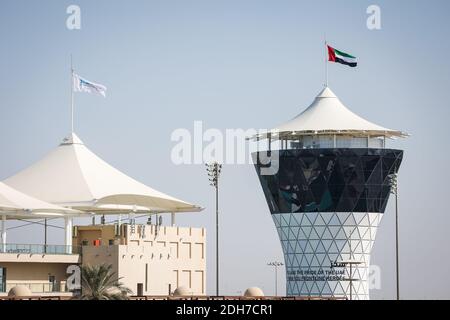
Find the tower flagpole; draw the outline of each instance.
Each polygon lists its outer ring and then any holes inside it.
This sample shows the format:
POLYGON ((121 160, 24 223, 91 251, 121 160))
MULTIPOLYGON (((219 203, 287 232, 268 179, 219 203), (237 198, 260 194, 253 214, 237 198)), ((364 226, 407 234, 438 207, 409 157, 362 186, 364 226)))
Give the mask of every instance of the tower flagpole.
POLYGON ((328 56, 327 58, 328 52, 328 47, 327 43, 326 34, 324 35, 325 53, 325 87, 328 87, 328 56))
POLYGON ((73 90, 74 84, 74 72, 73 68, 72 53, 70 57, 71 65, 71 131, 73 134, 74 130, 74 94, 73 90))

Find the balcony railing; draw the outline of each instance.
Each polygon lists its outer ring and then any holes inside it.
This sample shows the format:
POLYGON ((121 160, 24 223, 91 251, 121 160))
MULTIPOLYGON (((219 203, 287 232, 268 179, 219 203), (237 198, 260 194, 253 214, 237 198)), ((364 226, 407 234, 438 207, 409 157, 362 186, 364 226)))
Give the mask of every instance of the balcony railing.
POLYGON ((29 244, 6 244, 4 245, 0 244, 0 253, 10 253, 33 254, 57 254, 61 255, 74 254, 80 254, 81 250, 81 247, 77 246, 53 245, 29 244))
POLYGON ((63 292, 67 292, 67 290, 65 282, 57 282, 53 283, 49 282, 19 282, 15 283, 11 282, 7 282, 5 288, 6 286, 6 290, 3 292, 9 292, 10 289, 16 286, 24 286, 28 288, 29 288, 32 293, 42 293, 63 292))

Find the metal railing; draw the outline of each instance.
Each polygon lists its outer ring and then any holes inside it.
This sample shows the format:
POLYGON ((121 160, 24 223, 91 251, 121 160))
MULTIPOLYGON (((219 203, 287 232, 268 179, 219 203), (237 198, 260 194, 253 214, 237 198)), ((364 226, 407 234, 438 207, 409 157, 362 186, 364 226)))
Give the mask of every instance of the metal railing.
POLYGON ((69 300, 73 298, 71 296, 51 295, 46 295, 44 296, 40 296, 20 297, 16 297, 0 296, 0 301, 5 300, 38 300, 42 301, 53 300, 69 300))
POLYGON ((348 300, 344 297, 320 296, 263 296, 257 297, 235 296, 178 296, 156 295, 151 296, 129 296, 129 299, 134 300, 348 300))
POLYGON ((16 286, 24 286, 28 288, 33 293, 43 293, 62 292, 66 292, 65 283, 57 282, 53 283, 49 282, 20 282, 16 283, 8 282, 6 284, 6 288, 5 292, 7 292, 12 288, 16 286))
POLYGON ((62 255, 73 254, 80 254, 81 250, 79 246, 52 245, 30 244, 9 244, 1 245, 0 243, 0 253, 10 253, 33 254, 58 254, 62 255))

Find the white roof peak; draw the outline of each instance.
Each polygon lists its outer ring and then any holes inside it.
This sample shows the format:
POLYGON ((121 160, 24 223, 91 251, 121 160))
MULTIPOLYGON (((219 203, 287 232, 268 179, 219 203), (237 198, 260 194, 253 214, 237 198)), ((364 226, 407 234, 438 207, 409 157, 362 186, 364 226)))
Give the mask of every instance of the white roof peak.
POLYGON ((337 97, 331 89, 327 86, 325 86, 323 90, 317 95, 317 98, 337 98, 337 97))
POLYGON ((325 86, 310 105, 294 118, 276 127, 271 131, 278 132, 283 136, 291 135, 294 131, 296 135, 319 134, 349 134, 366 136, 371 135, 383 136, 391 138, 394 137, 404 137, 408 134, 399 131, 386 128, 373 123, 357 115, 347 108, 333 92, 328 86, 325 86))
POLYGON ((71 135, 64 138, 60 145, 66 145, 79 144, 84 145, 83 141, 73 132, 69 134, 71 135))

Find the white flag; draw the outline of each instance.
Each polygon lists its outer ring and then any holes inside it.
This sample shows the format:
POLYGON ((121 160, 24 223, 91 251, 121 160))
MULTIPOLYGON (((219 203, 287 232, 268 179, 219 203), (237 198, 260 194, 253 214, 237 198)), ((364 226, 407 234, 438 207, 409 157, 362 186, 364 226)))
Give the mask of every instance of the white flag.
POLYGON ((74 92, 81 92, 96 93, 105 97, 107 88, 103 85, 94 83, 85 79, 74 73, 73 74, 73 88, 74 92))

